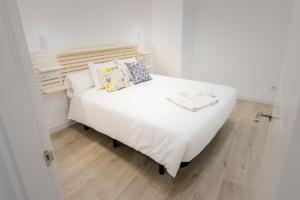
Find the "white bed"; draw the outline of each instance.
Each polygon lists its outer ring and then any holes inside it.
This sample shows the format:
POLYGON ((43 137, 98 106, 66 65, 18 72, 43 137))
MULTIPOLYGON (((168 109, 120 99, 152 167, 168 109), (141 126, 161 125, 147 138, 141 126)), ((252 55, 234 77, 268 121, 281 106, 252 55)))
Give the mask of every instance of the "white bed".
POLYGON ((160 164, 164 165, 170 175, 175 177, 179 168, 181 162, 188 162, 198 155, 213 138, 228 118, 234 107, 236 102, 236 89, 225 86, 155 75, 152 75, 153 80, 114 92, 109 93, 104 90, 97 90, 93 88, 87 90, 78 95, 74 95, 71 99, 70 108, 68 118, 93 128, 99 132, 107 135, 141 152, 150 157, 160 164), (166 100, 167 96, 186 89, 197 86, 208 87, 218 98, 220 102, 215 105, 196 112, 191 112, 175 105, 166 100))

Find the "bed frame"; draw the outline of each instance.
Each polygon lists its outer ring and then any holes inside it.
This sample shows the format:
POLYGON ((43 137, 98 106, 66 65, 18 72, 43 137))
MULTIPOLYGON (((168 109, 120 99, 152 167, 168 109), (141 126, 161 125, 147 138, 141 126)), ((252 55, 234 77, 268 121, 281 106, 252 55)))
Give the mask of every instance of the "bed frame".
MULTIPOLYGON (((150 55, 147 49, 147 47, 141 48, 136 44, 126 44, 124 45, 102 46, 86 48, 81 48, 62 51, 48 52, 41 52, 33 53, 31 56, 35 77, 39 91, 42 96, 66 90, 68 88, 64 85, 64 81, 67 75, 70 73, 81 71, 88 69, 88 62, 97 63, 103 63, 112 61, 116 59, 123 59, 135 57, 138 61, 143 63, 147 68, 151 67, 150 62, 150 55)), ((159 163, 159 174, 162 175, 165 173, 165 167, 159 163)), ((113 140, 113 147, 115 148, 119 146, 120 142, 114 139, 113 140)), ((180 166, 182 168, 186 167, 190 162, 182 162, 180 166)), ((84 130, 89 130, 88 126, 84 125, 84 130)))
POLYGON ((100 46, 94 47, 73 49, 69 50, 62 51, 48 52, 41 52, 33 53, 31 56, 36 82, 41 95, 46 95, 65 90, 67 89, 64 83, 65 77, 70 73, 84 70, 88 69, 88 62, 99 63, 103 63, 112 61, 116 59, 123 59, 135 57, 138 61, 143 63, 146 67, 150 67, 150 57, 146 46, 142 48, 135 44, 126 44, 124 45, 100 46))
MULTIPOLYGON (((165 169, 164 165, 159 164, 159 173, 160 175, 164 175, 165 173, 165 169)), ((111 140, 113 140, 112 144, 113 142, 113 148, 117 148, 119 146, 120 142, 118 140, 114 139, 111 140)), ((190 162, 181 162, 180 167, 180 168, 184 168, 188 166, 190 162)), ((86 129, 86 131, 90 129, 88 126, 84 125, 83 126, 85 131, 86 129)))

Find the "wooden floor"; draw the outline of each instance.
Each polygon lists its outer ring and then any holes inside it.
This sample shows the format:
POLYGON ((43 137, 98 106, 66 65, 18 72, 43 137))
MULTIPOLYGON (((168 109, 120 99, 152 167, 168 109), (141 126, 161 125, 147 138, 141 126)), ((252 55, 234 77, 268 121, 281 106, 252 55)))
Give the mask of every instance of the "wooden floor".
POLYGON ((65 199, 83 199, 87 200, 98 199, 104 200, 125 199, 143 199, 148 200, 173 199, 230 200, 256 200, 259 186, 260 169, 265 143, 268 137, 268 119, 263 119, 259 124, 253 121, 255 114, 261 111, 271 112, 271 106, 243 101, 239 101, 230 118, 209 145, 185 169, 180 169, 175 179, 166 174, 162 177, 158 173, 158 164, 140 153, 124 145, 113 148, 111 139, 92 130, 85 131, 81 125, 75 125, 61 132, 54 134, 52 138, 56 157, 64 189, 65 199))

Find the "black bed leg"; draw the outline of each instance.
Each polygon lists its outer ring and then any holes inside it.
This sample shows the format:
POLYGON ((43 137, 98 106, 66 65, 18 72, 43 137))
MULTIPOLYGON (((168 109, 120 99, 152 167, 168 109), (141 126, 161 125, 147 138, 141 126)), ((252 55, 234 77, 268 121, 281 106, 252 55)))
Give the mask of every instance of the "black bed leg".
POLYGON ((85 125, 84 126, 84 130, 89 130, 89 127, 85 125))
POLYGON ((113 146, 114 148, 118 147, 118 141, 114 139, 113 140, 113 146))
POLYGON ((180 168, 184 168, 188 166, 190 162, 181 162, 180 167, 180 168))
POLYGON ((163 165, 159 164, 159 173, 160 175, 164 175, 165 171, 165 167, 163 165))

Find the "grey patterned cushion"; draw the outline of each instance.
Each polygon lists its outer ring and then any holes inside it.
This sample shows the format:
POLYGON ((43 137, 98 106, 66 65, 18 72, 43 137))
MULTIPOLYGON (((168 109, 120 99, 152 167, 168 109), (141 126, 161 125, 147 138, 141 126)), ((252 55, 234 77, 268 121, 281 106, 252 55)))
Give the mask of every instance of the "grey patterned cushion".
POLYGON ((131 75, 133 83, 136 84, 138 84, 147 81, 152 80, 152 78, 144 65, 144 64, 137 62, 134 62, 130 63, 125 63, 131 75))

